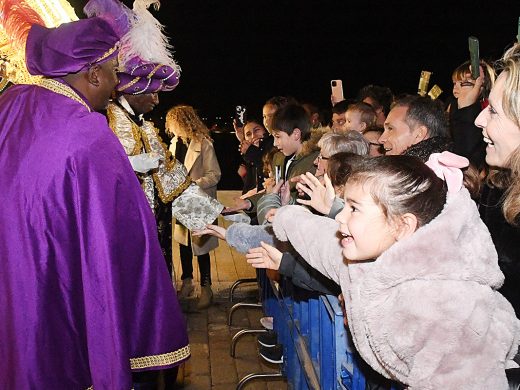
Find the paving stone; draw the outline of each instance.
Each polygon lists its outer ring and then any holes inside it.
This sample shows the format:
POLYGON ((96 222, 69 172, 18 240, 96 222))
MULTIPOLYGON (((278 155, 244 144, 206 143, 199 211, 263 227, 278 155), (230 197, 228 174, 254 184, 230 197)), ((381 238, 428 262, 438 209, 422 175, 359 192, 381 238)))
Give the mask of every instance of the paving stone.
POLYGON ((211 379, 209 375, 193 375, 195 376, 190 376, 186 381, 184 386, 181 388, 184 390, 207 390, 211 389, 211 379))
POLYGON ((220 342, 227 342, 228 348, 231 341, 231 336, 229 327, 225 324, 208 324, 208 329, 209 343, 220 342))
POLYGON ((234 385, 238 382, 238 378, 234 362, 227 359, 217 359, 215 360, 211 360, 211 381, 212 385, 226 384, 230 384, 234 385))
POLYGON ((208 334, 207 330, 192 330, 190 331, 189 332, 189 340, 190 344, 208 344, 209 339, 208 338, 208 334))
POLYGON ((209 375, 211 371, 210 370, 210 362, 208 358, 209 354, 209 348, 207 344, 198 344, 190 344, 192 355, 190 359, 186 363, 184 376, 199 375, 209 375))

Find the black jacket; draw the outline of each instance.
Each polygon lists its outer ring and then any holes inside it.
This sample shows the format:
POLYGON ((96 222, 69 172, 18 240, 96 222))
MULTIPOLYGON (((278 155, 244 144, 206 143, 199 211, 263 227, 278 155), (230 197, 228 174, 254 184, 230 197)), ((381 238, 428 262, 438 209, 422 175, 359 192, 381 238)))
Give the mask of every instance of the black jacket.
POLYGON ((301 256, 292 254, 288 252, 284 252, 278 272, 284 276, 290 278, 293 284, 304 289, 321 293, 338 296, 341 292, 340 286, 326 277, 308 264, 301 256))
POLYGON ((474 125, 474 121, 481 111, 481 104, 479 101, 470 106, 458 110, 456 102, 450 106, 450 129, 454 147, 454 153, 464 156, 477 168, 482 168, 485 160, 485 151, 486 145, 483 139, 482 130, 474 125))
POLYGON ((499 290, 509 301, 513 306, 517 315, 520 316, 520 229, 507 223, 503 215, 501 207, 502 201, 503 191, 495 188, 484 186, 480 201, 479 210, 482 219, 490 231, 492 239, 497 251, 499 265, 505 277, 504 285, 499 290))

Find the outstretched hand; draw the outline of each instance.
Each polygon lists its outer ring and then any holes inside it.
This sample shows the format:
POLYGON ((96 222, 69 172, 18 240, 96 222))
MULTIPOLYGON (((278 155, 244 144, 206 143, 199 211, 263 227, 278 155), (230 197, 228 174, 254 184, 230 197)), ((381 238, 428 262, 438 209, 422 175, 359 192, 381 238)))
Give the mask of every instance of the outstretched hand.
POLYGON ((195 230, 190 233, 194 236, 198 236, 209 235, 214 236, 225 241, 226 229, 217 225, 213 225, 209 224, 211 225, 206 225, 204 229, 199 230, 195 230))
POLYGON ((231 213, 238 212, 240 211, 249 209, 251 207, 251 203, 250 201, 246 199, 242 199, 238 197, 234 199, 234 205, 229 207, 225 207, 222 213, 231 213))
POLYGON ((335 192, 331 182, 327 174, 325 174, 323 178, 326 185, 321 184, 319 180, 312 173, 306 172, 308 173, 300 175, 300 180, 296 185, 298 189, 310 196, 310 200, 297 199, 297 202, 304 205, 310 206, 319 212, 325 215, 328 215, 332 207, 335 196, 335 192))
POLYGON ((261 241, 261 247, 254 248, 250 249, 246 255, 247 262, 255 268, 266 268, 275 270, 279 269, 283 253, 274 247, 261 241))

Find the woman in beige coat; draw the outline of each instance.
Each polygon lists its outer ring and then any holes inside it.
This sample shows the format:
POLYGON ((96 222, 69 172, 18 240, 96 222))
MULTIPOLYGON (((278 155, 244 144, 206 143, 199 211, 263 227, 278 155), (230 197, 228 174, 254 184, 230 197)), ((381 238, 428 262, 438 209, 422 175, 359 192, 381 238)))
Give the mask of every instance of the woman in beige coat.
MULTIPOLYGON (((185 165, 192 180, 209 195, 216 199, 217 184, 221 176, 221 171, 219 165, 208 130, 191 106, 180 105, 172 108, 168 111, 166 118, 166 131, 173 136, 170 148, 172 155, 185 165)), ((196 254, 199 265, 201 288, 201 293, 198 305, 199 309, 207 308, 212 302, 210 263, 210 257, 209 252, 218 246, 218 239, 210 236, 192 237, 186 227, 177 222, 174 227, 174 240, 180 244, 180 254, 182 270, 182 284, 179 294, 180 299, 190 295, 194 291, 192 257, 196 254)))

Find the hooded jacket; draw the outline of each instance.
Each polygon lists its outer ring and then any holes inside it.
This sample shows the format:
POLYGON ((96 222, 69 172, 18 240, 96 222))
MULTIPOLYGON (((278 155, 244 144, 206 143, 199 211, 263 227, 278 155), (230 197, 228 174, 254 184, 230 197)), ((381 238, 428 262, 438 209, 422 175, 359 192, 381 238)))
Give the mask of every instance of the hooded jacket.
POLYGON ((280 209, 275 217, 274 230, 279 240, 289 240, 293 246, 311 265, 330 278, 340 283, 345 300, 348 322, 356 347, 363 359, 384 376, 408 385, 410 389, 508 389, 505 369, 516 365, 512 360, 518 350, 520 325, 509 302, 496 290, 502 285, 504 278, 498 266, 497 255, 489 233, 466 189, 450 195, 441 214, 410 236, 394 244, 374 261, 349 263, 343 259, 337 237, 338 223, 328 218, 316 216, 299 206, 288 206, 280 209))

